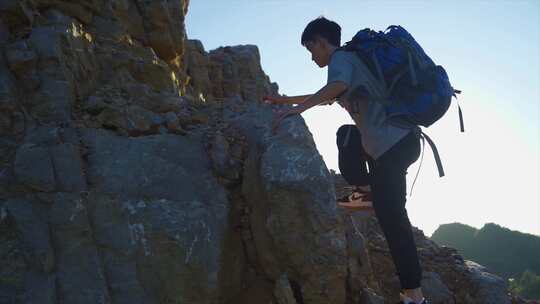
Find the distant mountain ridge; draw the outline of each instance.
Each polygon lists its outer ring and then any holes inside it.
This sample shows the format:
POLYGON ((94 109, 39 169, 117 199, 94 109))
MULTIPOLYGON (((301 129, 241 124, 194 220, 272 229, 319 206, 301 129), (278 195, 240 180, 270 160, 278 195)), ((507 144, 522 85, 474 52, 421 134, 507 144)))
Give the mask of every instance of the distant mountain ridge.
POLYGON ((440 225, 430 238, 438 244, 456 248, 462 255, 466 259, 475 261, 487 267, 492 271, 505 278, 517 278, 527 269, 537 274, 540 274, 540 237, 534 235, 511 230, 490 222, 480 229, 459 223, 452 223, 440 225))

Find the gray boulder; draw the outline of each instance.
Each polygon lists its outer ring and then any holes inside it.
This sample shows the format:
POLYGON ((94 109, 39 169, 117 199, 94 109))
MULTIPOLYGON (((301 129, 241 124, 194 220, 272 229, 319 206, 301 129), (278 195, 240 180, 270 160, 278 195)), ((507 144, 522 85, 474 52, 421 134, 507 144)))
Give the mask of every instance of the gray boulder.
POLYGON ((249 219, 259 262, 265 274, 277 282, 285 272, 290 280, 297 287, 297 294, 301 294, 304 303, 343 303, 346 297, 345 282, 347 274, 347 259, 345 234, 336 209, 334 189, 329 173, 321 157, 315 148, 311 134, 300 116, 286 119, 274 135, 270 129, 273 116, 270 107, 261 108, 254 105, 249 107, 243 115, 237 116, 231 111, 227 120, 247 137, 249 151, 244 170, 242 191, 251 210, 249 219))
POLYGON ((487 268, 472 261, 464 261, 470 273, 473 284, 473 296, 476 302, 472 303, 493 304, 511 304, 511 299, 508 295, 508 287, 506 281, 499 277, 487 271, 487 268))
POLYGON ((91 189, 89 203, 93 210, 92 214, 96 241, 103 250, 105 272, 118 300, 127 303, 135 299, 137 294, 145 294, 151 301, 160 302, 170 299, 181 302, 213 303, 219 295, 218 279, 220 275, 223 238, 227 232, 228 200, 224 189, 212 174, 210 162, 198 138, 173 135, 158 135, 135 138, 120 137, 102 130, 84 130, 83 141, 89 150, 88 161, 88 179, 91 189))

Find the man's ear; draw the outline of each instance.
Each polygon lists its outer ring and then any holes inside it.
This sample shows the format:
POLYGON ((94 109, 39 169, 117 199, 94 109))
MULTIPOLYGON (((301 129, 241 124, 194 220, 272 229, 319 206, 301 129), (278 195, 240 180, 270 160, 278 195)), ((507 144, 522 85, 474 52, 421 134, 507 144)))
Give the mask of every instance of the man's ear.
POLYGON ((312 41, 312 44, 317 45, 320 47, 324 47, 324 43, 326 40, 322 37, 318 35, 314 36, 314 37, 312 41))
POLYGON ((319 36, 316 37, 317 41, 317 42, 322 49, 329 49, 330 45, 330 44, 326 38, 319 36))

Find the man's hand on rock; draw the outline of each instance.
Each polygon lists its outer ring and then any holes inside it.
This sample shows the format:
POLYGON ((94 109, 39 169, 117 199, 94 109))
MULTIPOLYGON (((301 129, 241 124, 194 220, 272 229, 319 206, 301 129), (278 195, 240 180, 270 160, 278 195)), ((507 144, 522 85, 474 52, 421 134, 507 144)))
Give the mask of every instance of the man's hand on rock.
POLYGON ((277 95, 274 95, 270 96, 264 96, 263 98, 263 102, 267 104, 272 104, 277 105, 288 104, 288 99, 290 99, 286 96, 277 95))

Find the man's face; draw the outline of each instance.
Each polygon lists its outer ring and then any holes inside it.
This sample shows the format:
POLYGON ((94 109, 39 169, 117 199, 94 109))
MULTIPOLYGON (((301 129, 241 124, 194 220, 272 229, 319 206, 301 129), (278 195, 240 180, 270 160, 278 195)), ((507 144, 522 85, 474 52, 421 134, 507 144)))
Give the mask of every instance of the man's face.
POLYGON ((328 50, 326 46, 327 43, 325 39, 317 38, 313 41, 308 41, 305 45, 307 49, 311 54, 312 59, 320 68, 327 66, 330 58, 328 50))

